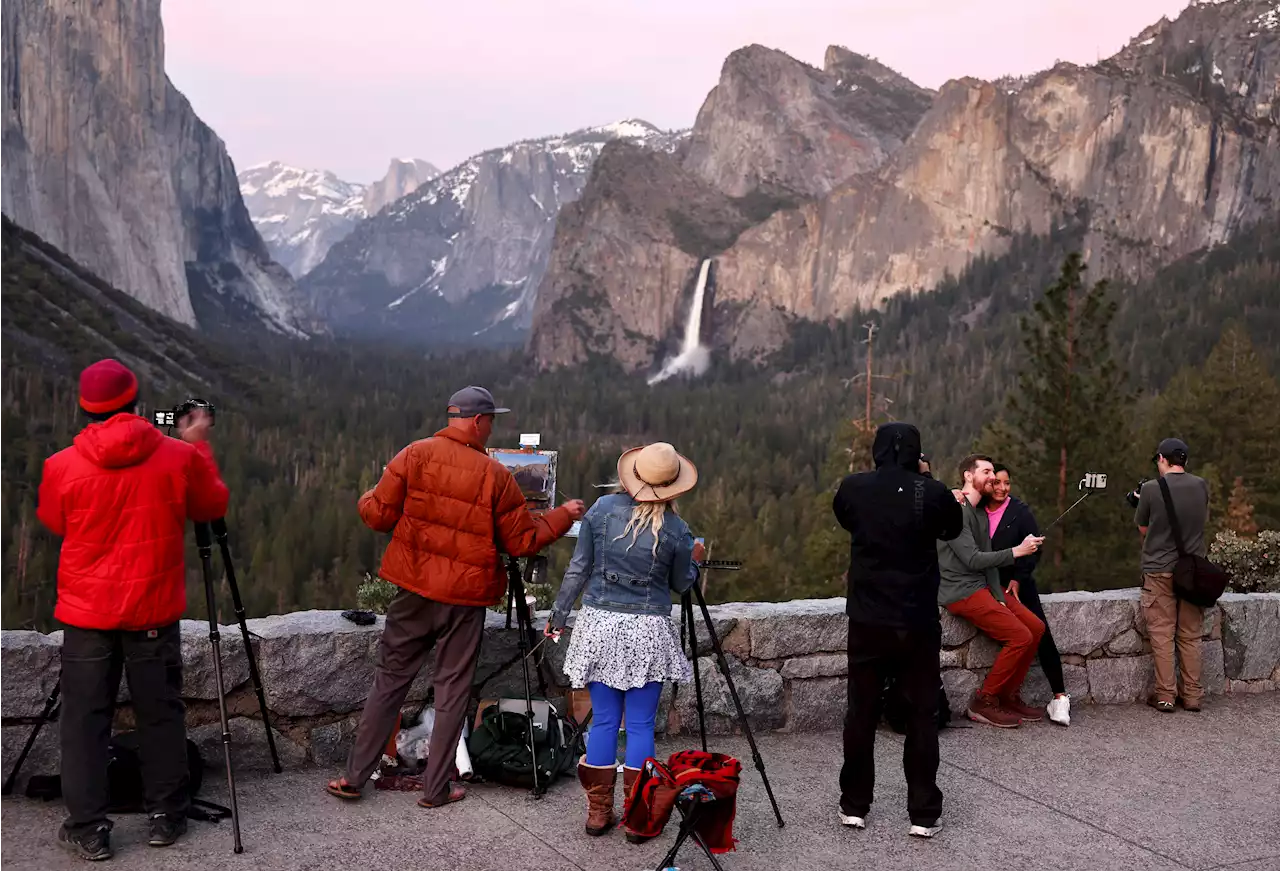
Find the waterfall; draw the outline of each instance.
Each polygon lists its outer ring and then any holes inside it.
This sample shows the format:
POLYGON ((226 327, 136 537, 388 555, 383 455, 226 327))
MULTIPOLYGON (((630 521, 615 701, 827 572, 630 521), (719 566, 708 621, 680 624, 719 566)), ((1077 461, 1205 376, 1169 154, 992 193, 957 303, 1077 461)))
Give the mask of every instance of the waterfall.
POLYGON ((711 262, 710 258, 702 260, 697 281, 692 305, 686 325, 682 344, 676 356, 669 359, 657 373, 647 380, 650 385, 659 383, 677 374, 685 373, 700 376, 707 368, 710 361, 709 351, 701 344, 701 330, 706 284, 708 279, 711 262))

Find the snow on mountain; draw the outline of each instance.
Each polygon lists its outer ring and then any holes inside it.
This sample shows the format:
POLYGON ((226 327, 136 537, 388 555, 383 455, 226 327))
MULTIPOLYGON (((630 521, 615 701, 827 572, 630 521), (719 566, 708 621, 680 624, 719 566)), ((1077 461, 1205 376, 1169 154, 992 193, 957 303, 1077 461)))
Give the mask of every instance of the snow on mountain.
POLYGON ((417 188, 359 226, 331 249, 323 262, 308 274, 303 289, 337 331, 375 336, 408 334, 422 342, 506 343, 521 335, 531 321, 533 298, 544 270, 560 208, 578 198, 605 143, 621 139, 670 153, 687 139, 688 131, 666 132, 642 120, 628 119, 566 134, 522 141, 477 154, 417 188))
POLYGON ((299 168, 273 161, 248 168, 237 175, 242 197, 254 223, 274 258, 296 276, 301 277, 321 262, 331 247, 349 234, 359 222, 438 174, 430 163, 417 159, 395 158, 383 178, 368 185, 341 180, 331 171, 299 168))

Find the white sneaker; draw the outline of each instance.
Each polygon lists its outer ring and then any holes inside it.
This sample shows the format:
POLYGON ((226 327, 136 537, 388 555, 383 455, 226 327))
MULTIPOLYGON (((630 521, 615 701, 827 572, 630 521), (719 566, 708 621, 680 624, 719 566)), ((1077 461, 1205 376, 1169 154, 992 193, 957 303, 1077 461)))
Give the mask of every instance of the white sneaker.
POLYGON ((1046 708, 1049 719, 1053 722, 1064 727, 1070 725, 1070 697, 1066 695, 1052 699, 1046 708))
POLYGON ((864 817, 847 815, 841 812, 839 818, 842 825, 857 829, 866 829, 866 821, 864 817))
POLYGON ((932 826, 912 825, 907 833, 911 836, 919 838, 932 838, 941 831, 942 827, 941 819, 932 826))

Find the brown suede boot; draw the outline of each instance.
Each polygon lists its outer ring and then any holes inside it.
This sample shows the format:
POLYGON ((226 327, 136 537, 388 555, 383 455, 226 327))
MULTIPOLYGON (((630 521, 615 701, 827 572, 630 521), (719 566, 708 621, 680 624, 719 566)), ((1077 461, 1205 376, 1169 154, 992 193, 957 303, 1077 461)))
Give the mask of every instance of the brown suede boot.
POLYGON ((633 790, 636 781, 641 773, 640 769, 624 767, 623 772, 624 802, 623 813, 622 815, 624 822, 631 803, 633 790))
POLYGON ((614 795, 617 776, 616 766, 597 767, 586 764, 585 757, 578 764, 578 777, 587 797, 588 809, 585 830, 588 835, 599 836, 604 834, 614 827, 616 821, 614 813, 614 795))

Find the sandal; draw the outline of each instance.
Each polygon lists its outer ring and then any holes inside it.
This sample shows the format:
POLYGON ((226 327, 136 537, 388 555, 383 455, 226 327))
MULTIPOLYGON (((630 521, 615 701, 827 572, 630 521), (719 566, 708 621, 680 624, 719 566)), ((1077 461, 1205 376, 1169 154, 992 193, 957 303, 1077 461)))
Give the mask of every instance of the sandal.
POLYGON ((459 783, 455 782, 450 782, 447 796, 443 801, 435 802, 429 801, 424 797, 417 802, 418 806, 427 809, 431 809, 441 807, 447 804, 463 800, 466 796, 467 792, 466 788, 459 783))
POLYGON ((348 782, 345 777, 329 781, 326 787, 326 791, 330 794, 344 800, 351 801, 359 800, 362 796, 362 791, 348 782))

